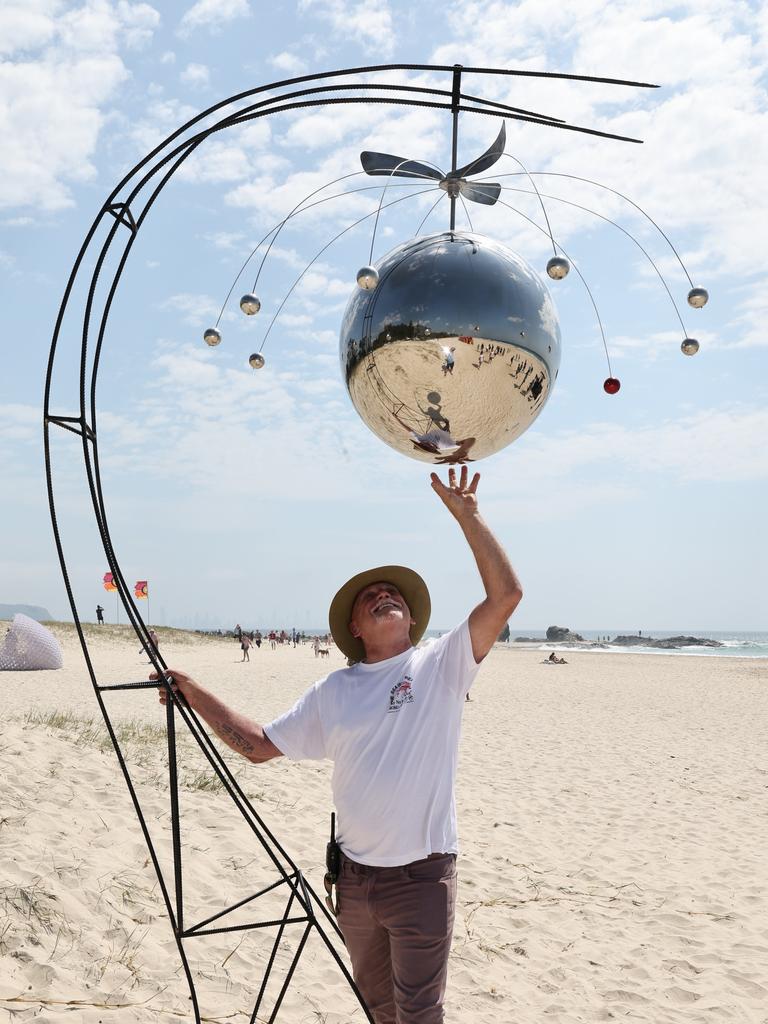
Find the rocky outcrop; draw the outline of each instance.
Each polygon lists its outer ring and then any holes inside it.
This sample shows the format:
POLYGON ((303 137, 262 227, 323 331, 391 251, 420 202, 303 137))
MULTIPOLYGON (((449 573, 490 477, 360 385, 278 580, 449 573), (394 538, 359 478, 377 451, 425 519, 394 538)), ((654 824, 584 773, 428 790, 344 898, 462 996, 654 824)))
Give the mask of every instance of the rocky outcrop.
POLYGON ((547 641, 554 642, 584 642, 584 638, 577 633, 570 631, 568 627, 551 626, 547 628, 546 637, 547 641))
POLYGON ((524 636, 516 636, 513 641, 515 643, 542 643, 544 638, 540 637, 536 638, 524 636))
POLYGON ((616 646, 640 646, 661 649, 676 649, 687 646, 722 647, 722 643, 712 639, 689 636, 678 636, 662 639, 656 639, 633 634, 633 635, 615 637, 610 643, 616 646))

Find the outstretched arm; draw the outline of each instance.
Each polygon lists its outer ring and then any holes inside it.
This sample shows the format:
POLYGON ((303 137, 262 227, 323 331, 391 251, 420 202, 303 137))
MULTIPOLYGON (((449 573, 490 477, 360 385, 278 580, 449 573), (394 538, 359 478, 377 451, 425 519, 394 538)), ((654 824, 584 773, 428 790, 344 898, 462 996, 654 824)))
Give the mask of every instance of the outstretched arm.
POLYGON ((470 614, 469 627, 475 661, 480 662, 490 650, 504 626, 522 598, 521 584, 505 552, 479 513, 476 491, 481 476, 477 472, 467 486, 467 466, 462 466, 460 479, 457 484, 455 469, 450 468, 447 487, 435 472, 431 474, 431 485, 459 524, 474 556, 487 596, 470 614))
MULTIPOLYGON (((218 737, 234 750, 254 763, 262 763, 283 754, 267 737, 261 725, 232 710, 214 695, 194 681, 190 676, 178 670, 169 669, 168 673, 173 679, 172 688, 182 694, 191 708, 206 721, 218 737)), ((165 689, 161 688, 159 692, 160 703, 165 705, 167 697, 165 689)), ((149 678, 158 680, 159 674, 152 671, 149 678)))

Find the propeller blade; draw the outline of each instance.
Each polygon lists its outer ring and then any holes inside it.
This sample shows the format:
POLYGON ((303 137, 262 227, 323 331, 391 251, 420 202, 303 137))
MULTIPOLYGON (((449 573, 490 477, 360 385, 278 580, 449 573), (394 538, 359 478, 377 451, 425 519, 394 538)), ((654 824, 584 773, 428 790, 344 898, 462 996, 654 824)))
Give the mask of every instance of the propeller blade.
POLYGON ((451 177, 464 177, 469 174, 476 174, 488 169, 496 163, 504 153, 506 141, 506 132, 505 125, 502 121, 501 129, 496 139, 490 147, 480 156, 473 161, 451 173, 451 177))
POLYGON ((501 187, 499 183, 477 183, 461 181, 459 185, 460 193, 467 199, 481 204, 490 206, 496 203, 500 195, 501 187))
POLYGON ((377 176, 398 176, 441 180, 443 176, 442 172, 418 161, 405 159, 394 155, 365 151, 360 156, 363 169, 368 175, 377 176))

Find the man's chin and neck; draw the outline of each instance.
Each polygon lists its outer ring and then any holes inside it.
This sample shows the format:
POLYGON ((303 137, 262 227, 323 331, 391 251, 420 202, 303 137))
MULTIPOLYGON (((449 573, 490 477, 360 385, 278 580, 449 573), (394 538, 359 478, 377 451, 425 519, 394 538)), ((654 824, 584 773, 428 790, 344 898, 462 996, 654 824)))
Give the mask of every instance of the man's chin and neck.
POLYGON ((368 664, 376 663, 395 657, 411 648, 412 644, 408 633, 403 634, 401 630, 397 630, 397 632, 380 630, 359 637, 364 646, 365 652, 364 662, 368 664))

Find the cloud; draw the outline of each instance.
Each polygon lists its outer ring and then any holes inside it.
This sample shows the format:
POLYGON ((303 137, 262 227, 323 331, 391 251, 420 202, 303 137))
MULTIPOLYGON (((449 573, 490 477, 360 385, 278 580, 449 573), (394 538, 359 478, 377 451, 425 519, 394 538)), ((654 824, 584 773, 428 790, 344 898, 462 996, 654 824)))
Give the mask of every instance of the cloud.
POLYGON ((120 47, 145 44, 159 23, 159 14, 147 4, 109 3, 104 0, 92 0, 61 14, 55 4, 39 2, 5 5, 0 14, 0 39, 7 58, 17 52, 19 57, 0 63, 0 134, 14 142, 5 148, 0 174, 0 207, 34 207, 50 212, 74 205, 69 185, 93 179, 97 173, 92 159, 106 115, 105 109, 129 75, 119 53, 120 47))
POLYGON ((195 87, 208 87, 210 80, 210 73, 208 68, 204 65, 191 63, 180 73, 179 78, 182 83, 195 87))
POLYGON ((387 0, 380 0, 375 5, 357 6, 347 3, 342 0, 300 0, 299 11, 313 13, 329 23, 336 39, 348 39, 359 43, 369 52, 373 52, 380 56, 389 57, 394 51, 395 34, 391 10, 387 0))
POLYGON ((179 27, 179 34, 184 36, 199 28, 220 29, 229 22, 238 18, 252 14, 247 0, 199 0, 183 14, 179 27))
POLYGON ((768 449, 763 440, 768 430, 768 410, 736 405, 729 407, 704 409, 653 425, 627 428, 615 424, 587 423, 578 432, 564 431, 547 436, 535 434, 516 447, 516 479, 525 481, 525 487, 529 490, 545 480, 577 480, 590 470, 610 466, 613 479, 623 484, 639 479, 647 481, 651 476, 672 477, 677 481, 715 483, 760 481, 768 479, 768 449))
POLYGON ((270 63, 277 69, 287 74, 292 77, 304 74, 307 70, 307 66, 305 62, 293 54, 284 51, 269 59, 270 63))

